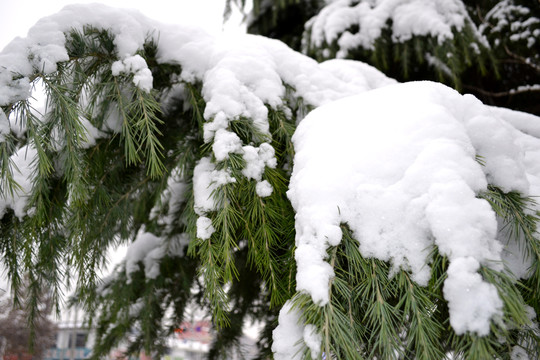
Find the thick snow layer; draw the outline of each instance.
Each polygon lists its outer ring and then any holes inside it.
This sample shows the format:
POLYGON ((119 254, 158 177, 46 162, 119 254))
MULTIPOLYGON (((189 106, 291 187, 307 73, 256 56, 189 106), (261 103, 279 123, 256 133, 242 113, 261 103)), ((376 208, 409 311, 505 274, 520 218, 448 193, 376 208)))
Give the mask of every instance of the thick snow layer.
MULTIPOLYGON (((227 170, 217 170, 214 162, 225 161, 231 153, 240 154, 247 163, 242 175, 257 182, 258 196, 269 196, 272 189, 263 179, 265 168, 277 166, 269 132, 268 111, 284 106, 284 98, 299 99, 317 109, 301 122, 293 140, 297 151, 289 196, 296 210, 298 289, 309 293, 318 304, 328 302, 328 284, 333 275, 332 267, 325 261, 327 247, 341 242, 341 223, 348 223, 359 241, 362 254, 390 261, 395 267, 409 270, 418 284, 425 284, 430 276, 426 262, 429 249, 435 246, 450 259, 452 270, 444 290, 451 309, 451 322, 456 330, 484 333, 488 322, 500 313, 498 298, 490 286, 477 276, 476 270, 479 265, 491 266, 500 259, 503 246, 497 239, 497 221, 488 204, 475 196, 491 183, 507 191, 515 190, 532 195, 540 193, 540 124, 521 114, 487 107, 471 96, 462 96, 444 86, 428 82, 397 85, 372 67, 353 61, 333 60, 321 64, 292 50, 281 42, 257 36, 213 36, 193 27, 160 24, 135 11, 115 9, 96 4, 67 6, 59 13, 40 20, 30 31, 27 38, 13 40, 0 54, 0 105, 4 106, 29 97, 34 74, 55 72, 58 62, 68 61, 65 34, 74 29, 82 32, 84 26, 106 29, 113 35, 117 58, 111 68, 115 75, 133 75, 134 84, 145 91, 152 90, 152 77, 144 59, 137 54, 147 40, 157 44, 157 62, 181 65, 181 81, 202 83, 202 95, 206 103, 204 114, 204 140, 212 144, 213 154, 200 160, 194 170, 193 187, 199 237, 206 238, 212 234, 206 214, 218 208, 212 194, 218 187, 236 181, 227 170), (241 118, 250 119, 265 139, 243 143, 231 129, 230 122, 241 118), (490 302, 483 313, 472 316, 456 305, 457 294, 471 284, 475 285, 476 297, 466 297, 472 309, 484 300, 490 302), (469 264, 463 268, 454 265, 469 264)), ((339 45, 346 48, 358 43, 369 47, 388 20, 392 20, 394 37, 401 42, 415 35, 430 35, 442 40, 452 37, 452 28, 461 29, 467 20, 461 1, 379 0, 351 6, 349 1, 337 1, 312 22, 314 41, 331 41, 341 33, 339 45), (360 32, 355 35, 342 31, 352 24, 360 24, 360 32), (412 10, 421 6, 423 18, 411 17, 412 10)), ((138 261, 143 261, 147 277, 157 276, 159 259, 164 255, 163 238, 141 231, 128 251, 126 265, 128 274, 135 270, 138 261)), ((1 194, 0 213, 8 207, 21 217, 26 214, 26 195, 31 189, 33 149, 29 146, 18 151, 12 158, 19 169, 13 173, 23 190, 11 197, 1 194)), ((275 352, 285 359, 295 359, 295 342, 303 339, 314 349, 315 335, 301 326, 291 333, 281 324, 274 334, 293 344, 285 348, 274 342, 275 352)), ((105 126, 114 131, 121 131, 118 114, 112 109, 105 126)), ((285 310, 279 316, 283 324, 297 323, 298 316, 285 310)), ((6 115, 0 115, 0 141, 7 141, 6 115)), ((101 134, 84 121, 88 130, 88 146, 101 134)), ((169 209, 175 209, 174 201, 183 201, 182 195, 170 195, 169 209)), ((182 181, 169 184, 183 193, 182 181)))
POLYGON ((350 49, 361 47, 367 49, 373 49, 376 39, 380 37, 383 29, 391 23, 392 38, 396 41, 405 41, 410 39, 414 36, 422 36, 427 35, 435 38, 440 42, 453 38, 453 31, 460 31, 468 21, 472 25, 462 0, 365 0, 360 1, 346 0, 331 1, 313 18, 306 24, 306 28, 310 29, 310 42, 316 47, 321 47, 325 41, 328 45, 336 40, 339 47, 338 57, 345 57, 350 49), (358 31, 351 33, 351 27, 358 26, 358 31))
POLYGON ((56 62, 67 60, 64 33, 74 29, 81 31, 84 24, 111 31, 114 36, 119 60, 113 64, 113 71, 115 75, 125 72, 137 73, 148 68, 143 59, 136 53, 148 39, 153 39, 158 45, 158 60, 162 63, 178 63, 183 67, 182 78, 188 81, 203 81, 203 94, 206 101, 205 118, 211 122, 205 126, 206 140, 210 141, 218 129, 226 127, 229 120, 241 116, 252 118, 262 132, 268 132, 266 104, 274 108, 280 106, 285 93, 284 83, 292 86, 307 103, 316 106, 349 95, 371 89, 371 84, 383 84, 380 80, 387 78, 375 69, 364 66, 365 73, 352 63, 341 63, 341 77, 337 77, 313 60, 295 52, 279 41, 248 35, 213 37, 198 28, 160 24, 145 17, 136 11, 112 8, 97 4, 85 5, 69 5, 57 14, 42 19, 31 29, 27 38, 19 38, 11 42, 0 54, 0 88, 4 95, 0 99, 0 104, 4 105, 29 96, 28 77, 35 71, 45 69, 45 74, 56 70, 56 62), (355 82, 349 82, 353 76, 365 78, 355 82), (13 80, 15 74, 23 75, 23 79, 13 80), (379 80, 370 81, 372 77, 379 80))
MULTIPOLYGON (((532 189, 538 190, 540 170, 538 166, 540 139, 524 133, 499 116, 497 110, 486 106, 471 95, 463 96, 440 83, 416 82, 389 86, 337 101, 314 110, 299 125, 293 139, 296 152, 293 172, 288 195, 296 212, 296 232, 297 290, 309 293, 315 302, 324 305, 328 300, 328 285, 334 272, 326 260, 328 247, 340 243, 341 235, 340 224, 347 223, 360 243, 359 250, 363 255, 391 262, 396 269, 400 268, 411 271, 414 281, 425 286, 430 278, 429 253, 434 246, 454 264, 473 263, 477 265, 463 268, 452 265, 444 296, 449 302, 451 322, 456 331, 472 331, 482 335, 489 331, 489 320, 500 314, 500 300, 491 286, 483 281, 476 271, 480 264, 499 269, 503 245, 497 239, 497 219, 489 204, 476 196, 490 183, 506 190, 530 194, 532 189), (460 307, 457 299, 475 282, 475 295, 466 297, 467 308, 460 307), (467 312, 484 305, 484 312, 467 312)), ((533 132, 540 129, 540 119, 536 119, 533 132)))

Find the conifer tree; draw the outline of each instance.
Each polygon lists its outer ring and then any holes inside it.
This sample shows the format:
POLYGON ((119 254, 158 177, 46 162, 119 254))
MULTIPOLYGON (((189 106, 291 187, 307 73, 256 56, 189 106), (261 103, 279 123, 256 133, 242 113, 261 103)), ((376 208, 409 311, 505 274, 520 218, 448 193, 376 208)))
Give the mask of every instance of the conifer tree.
POLYGON ((243 325, 254 318, 266 324, 260 338, 261 358, 426 359, 538 356, 538 339, 540 272, 539 209, 534 197, 540 175, 535 159, 540 150, 540 126, 537 116, 490 107, 438 84, 398 84, 371 66, 357 61, 331 60, 319 63, 274 40, 259 37, 217 38, 195 29, 162 25, 136 13, 95 5, 66 7, 62 12, 40 21, 25 39, 14 40, 0 55, 1 254, 15 295, 24 273, 29 275, 31 289, 49 288, 59 303, 64 283, 71 282, 78 288, 74 301, 85 306, 97 338, 93 356, 98 358, 126 340, 129 352, 163 353, 166 339, 181 323, 186 309, 197 307, 207 310, 217 333, 209 357, 223 359, 241 334, 243 325), (413 206, 403 193, 427 202, 416 236, 397 220, 364 219, 394 205, 413 206), (418 162, 371 157, 374 149, 386 154, 385 146, 337 152, 343 146, 369 144, 371 136, 392 150, 396 142, 376 130, 381 123, 398 132, 396 139, 409 139, 396 155, 422 149, 418 162), (414 181, 384 190, 390 178, 381 175, 381 183, 370 185, 359 170, 363 160, 383 170, 404 171, 402 179, 429 179, 429 192, 414 181), (385 233, 393 234, 404 228, 402 246, 412 251, 381 254, 366 248, 370 240, 383 241, 385 233), (99 279, 98 271, 106 262, 107 250, 121 244, 129 244, 126 258, 109 278, 99 279), (485 311, 475 303, 469 307, 459 305, 465 281, 471 281, 470 291, 492 301, 485 311), (450 205, 473 218, 459 216, 455 224, 471 226, 468 234, 438 226, 454 219, 445 212, 450 205), (374 206, 365 212, 343 207, 338 198, 353 199, 364 189, 361 205, 374 206), (41 109, 32 101, 30 90, 40 83, 48 99, 41 109), (339 180, 365 181, 344 196, 339 180), (366 127, 349 129, 340 121, 353 115, 366 127), (469 253, 468 235, 486 241, 469 253), (505 263, 504 250, 519 258, 512 263, 505 263), (352 137, 351 141, 331 141, 333 134, 352 137), (426 145, 449 144, 445 152, 426 145), (342 169, 351 170, 350 177, 338 177, 342 169), (430 164, 438 165, 436 175, 431 177, 430 164), (426 248, 407 247, 416 240, 426 248), (370 108, 383 99, 385 106, 370 108), (451 192, 457 180, 460 191, 451 192), (470 318, 459 320, 470 309, 470 318), (457 239, 458 246, 443 239, 457 239))
MULTIPOLYGON (((443 82, 461 91, 473 93, 486 103, 539 114, 537 97, 540 80, 536 47, 539 41, 540 5, 536 2, 518 0, 456 1, 434 1, 428 4, 421 1, 372 1, 368 0, 318 1, 286 1, 272 2, 255 0, 253 8, 247 18, 249 32, 279 39, 295 49, 320 60, 338 57, 364 61, 376 67, 389 76, 401 81, 420 80, 433 80, 443 82), (449 28, 444 33, 434 31, 434 22, 449 28), (426 18, 421 21, 418 12, 423 8, 426 18), (453 13, 458 22, 452 23, 449 13, 453 13), (299 20, 305 22, 305 27, 295 25, 299 20), (280 29, 288 29, 284 34, 280 29)), ((245 1, 234 0, 239 7, 245 6, 245 1)))

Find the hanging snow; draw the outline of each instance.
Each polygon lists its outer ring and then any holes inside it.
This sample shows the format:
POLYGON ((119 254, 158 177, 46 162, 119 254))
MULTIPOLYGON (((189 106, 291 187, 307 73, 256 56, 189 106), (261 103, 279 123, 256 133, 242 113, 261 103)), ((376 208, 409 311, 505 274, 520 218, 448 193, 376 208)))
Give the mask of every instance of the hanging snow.
POLYGON ((328 302, 328 286, 333 274, 333 268, 325 261, 328 247, 341 241, 340 225, 346 222, 359 242, 359 249, 363 256, 389 261, 395 268, 410 271, 417 284, 426 285, 430 277, 429 253, 434 246, 451 261, 451 272, 444 289, 445 298, 449 303, 451 323, 457 332, 472 331, 481 335, 489 332, 489 320, 501 313, 500 302, 496 290, 476 273, 480 265, 500 269, 502 244, 497 240, 497 219, 489 204, 476 196, 486 190, 489 183, 508 191, 515 190, 525 194, 538 187, 540 176, 536 161, 525 153, 540 150, 540 140, 523 133, 499 116, 497 110, 484 105, 471 95, 463 96, 440 83, 417 82, 388 86, 330 103, 311 112, 300 124, 293 138, 296 154, 288 195, 296 212, 296 232, 297 290, 309 293, 316 303, 323 305, 328 302), (467 307, 455 305, 462 293, 472 286, 474 295, 466 297, 467 307), (459 262, 470 265, 457 269, 459 262), (472 311, 484 307, 482 312, 472 311))

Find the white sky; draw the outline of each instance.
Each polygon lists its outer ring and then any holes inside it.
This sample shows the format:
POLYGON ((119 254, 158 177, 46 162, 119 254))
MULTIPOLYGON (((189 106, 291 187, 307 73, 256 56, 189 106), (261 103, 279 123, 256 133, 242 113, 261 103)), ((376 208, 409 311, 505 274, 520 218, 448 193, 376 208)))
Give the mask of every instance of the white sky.
MULTIPOLYGON (((134 8, 139 10, 148 17, 167 23, 181 23, 200 26, 211 32, 219 32, 223 27, 223 12, 225 0, 104 0, 100 1, 90 0, 0 0, 0 51, 16 36, 25 37, 29 29, 41 18, 55 13, 62 9, 65 5, 77 3, 92 3, 99 2, 110 6, 124 8, 134 8)), ((239 23, 239 14, 230 20, 231 23, 239 23)), ((226 27, 230 30, 234 25, 230 24, 226 27)))

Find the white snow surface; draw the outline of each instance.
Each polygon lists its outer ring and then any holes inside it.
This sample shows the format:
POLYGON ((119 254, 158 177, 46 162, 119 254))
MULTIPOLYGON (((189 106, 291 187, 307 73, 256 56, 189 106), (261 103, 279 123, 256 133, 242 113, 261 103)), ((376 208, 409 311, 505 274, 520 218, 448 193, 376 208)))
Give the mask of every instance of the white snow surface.
POLYGON ((372 67, 363 64, 364 73, 352 62, 340 63, 342 75, 348 74, 364 78, 354 82, 342 80, 348 76, 337 77, 313 60, 294 51, 279 41, 251 35, 232 35, 212 36, 200 29, 188 26, 162 24, 145 17, 135 10, 117 9, 98 4, 67 6, 58 13, 40 20, 29 32, 29 37, 14 39, 0 54, 0 90, 0 104, 4 105, 28 97, 30 89, 28 78, 35 70, 44 70, 44 74, 55 71, 57 62, 67 60, 64 34, 72 29, 82 30, 84 24, 111 31, 114 36, 119 60, 113 64, 113 71, 115 75, 125 72, 137 73, 147 68, 144 60, 136 53, 148 39, 156 40, 158 47, 158 61, 162 63, 176 63, 183 66, 182 79, 189 81, 203 81, 203 95, 207 103, 204 116, 210 123, 205 126, 205 140, 210 141, 218 129, 225 129, 229 120, 242 116, 252 118, 262 132, 268 132, 267 111, 266 105, 275 108, 281 105, 285 92, 284 83, 290 84, 307 103, 316 106, 352 94, 371 89, 370 84, 380 84, 394 82, 372 67), (15 74, 23 75, 23 79, 13 80, 15 74))
POLYGON ((213 194, 219 186, 235 182, 237 180, 226 170, 217 170, 214 164, 209 157, 203 157, 194 168, 193 182, 194 202, 194 208, 196 213, 201 216, 210 211, 213 211, 217 209, 218 204, 214 201, 213 194))
POLYGON ((200 216, 197 220, 196 227, 197 225, 197 237, 203 240, 209 239, 214 232, 215 232, 215 228, 213 227, 212 222, 210 218, 204 216, 200 216))
MULTIPOLYGON (((414 280, 421 285, 426 285, 430 277, 428 253, 435 246, 450 259, 451 265, 444 293, 449 304, 451 323, 456 332, 472 331, 482 335, 489 331, 489 321, 500 314, 500 300, 495 290, 476 273, 478 266, 483 265, 499 270, 503 245, 497 238, 497 218, 487 202, 477 197, 489 183, 500 187, 505 191, 520 191, 523 195, 539 189, 540 181, 539 155, 540 139, 522 132, 498 115, 497 109, 486 106, 469 94, 464 96, 441 84, 429 82, 414 82, 389 86, 339 100, 314 110, 300 123, 293 138, 296 154, 288 195, 296 212, 296 232, 297 290, 307 292, 320 306, 328 303, 328 286, 334 272, 326 259, 328 246, 339 244, 342 236, 340 224, 347 223, 360 243, 359 250, 363 256, 390 261, 394 268, 410 271, 414 280), (459 300, 474 283, 475 291, 459 300), (475 159, 478 155, 485 163, 484 167, 475 159), (466 301, 467 307, 458 306, 466 301), (462 267, 454 264, 468 264, 462 267)), ((540 130, 540 119, 530 116, 537 122, 528 125, 531 133, 540 130)))
POLYGON ((298 360, 302 359, 302 353, 304 334, 304 327, 301 322, 300 314, 297 310, 292 308, 292 303, 288 300, 283 306, 280 312, 278 320, 278 325, 273 332, 273 339, 272 350, 275 360, 298 360))
POLYGON ((477 260, 471 257, 462 257, 452 261, 447 271, 448 277, 445 281, 443 289, 444 298, 448 301, 450 316, 450 323, 457 335, 461 335, 467 332, 474 332, 481 336, 489 335, 490 330, 490 323, 491 319, 498 320, 502 319, 502 312, 503 304, 498 295, 496 287, 492 284, 483 281, 481 275, 476 272, 479 268, 479 264, 477 260))
MULTIPOLYGON (((350 49, 361 47, 367 49, 373 49, 375 40, 381 36, 382 31, 390 20, 393 40, 401 42, 408 40, 415 36, 422 36, 427 35, 435 38, 441 43, 446 40, 453 38, 453 31, 460 31, 468 21, 472 25, 465 7, 461 0, 364 0, 358 1, 346 0, 331 1, 314 17, 306 24, 306 28, 310 29, 310 42, 316 47, 321 47, 325 41, 328 45, 336 40, 339 47, 337 57, 345 57, 350 49), (353 34, 348 30, 353 26, 358 26, 359 30, 353 34)), ((482 38, 478 31, 478 39, 482 38)))
POLYGON ((271 195, 273 191, 273 187, 272 186, 267 180, 263 180, 263 181, 257 183, 256 188, 256 193, 261 197, 267 197, 271 195))
POLYGON ((305 326, 303 333, 303 340, 306 345, 310 350, 312 359, 318 359, 321 351, 321 347, 322 337, 318 332, 316 326, 311 324, 305 326))

